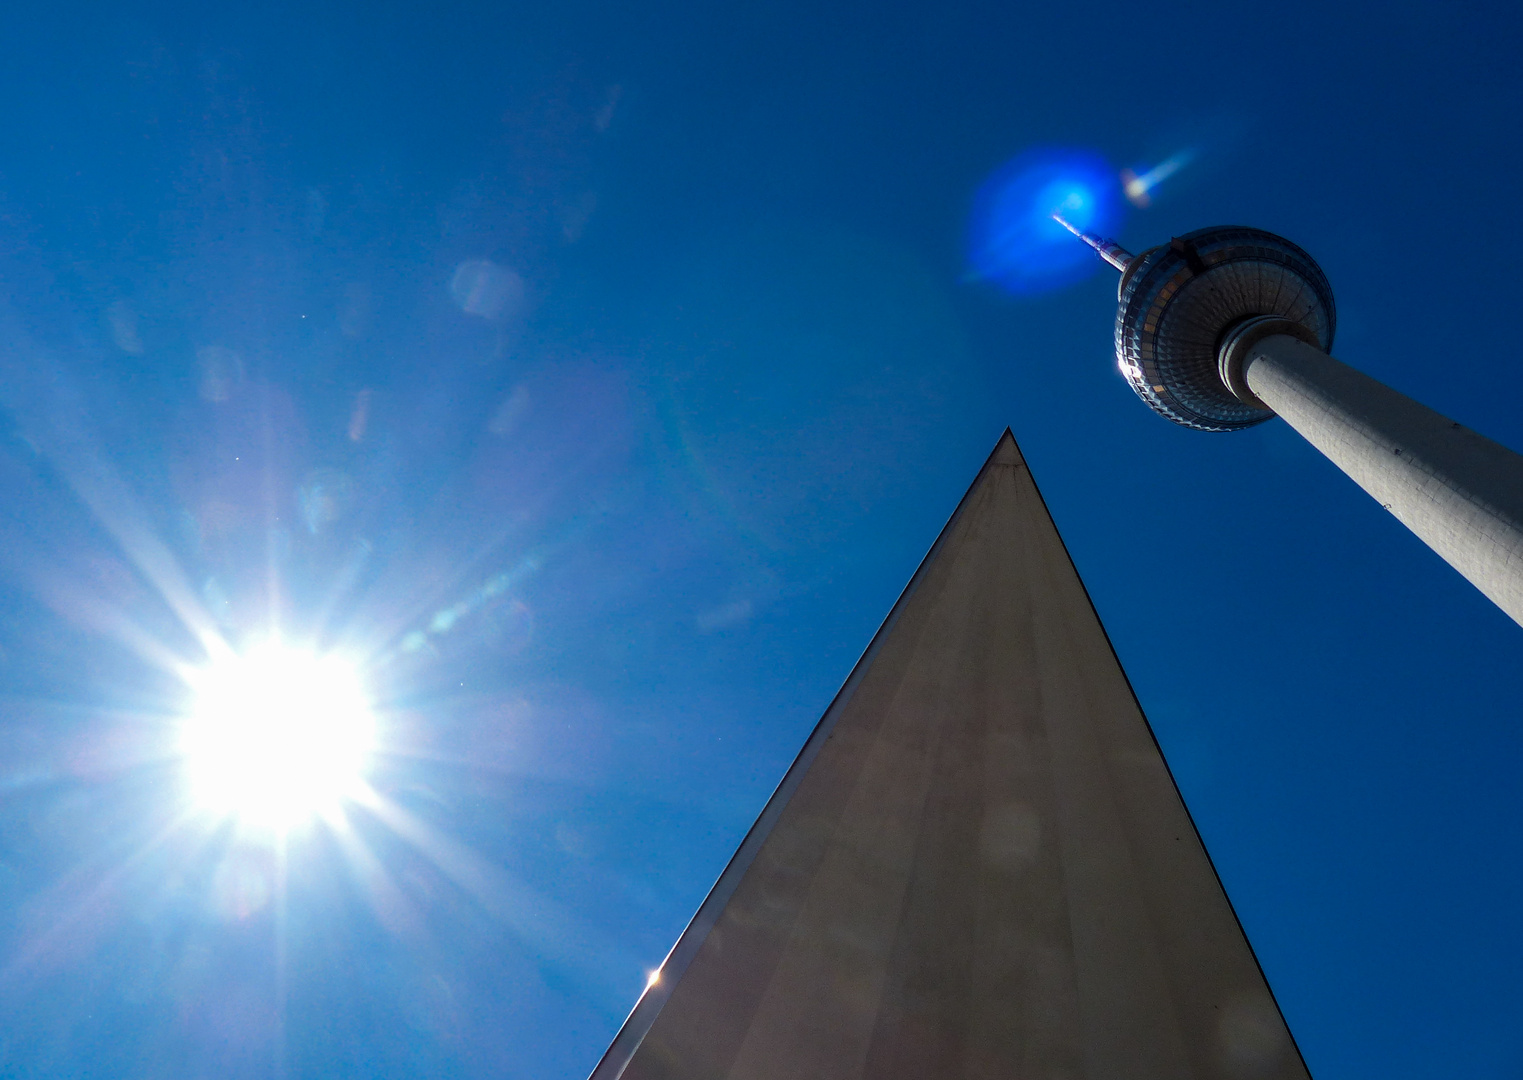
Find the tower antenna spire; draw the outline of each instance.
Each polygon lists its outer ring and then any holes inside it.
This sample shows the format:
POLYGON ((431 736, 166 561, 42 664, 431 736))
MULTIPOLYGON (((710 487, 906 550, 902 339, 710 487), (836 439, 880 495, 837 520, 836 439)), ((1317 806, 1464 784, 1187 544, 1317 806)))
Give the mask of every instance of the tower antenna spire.
POLYGON ((1120 271, 1124 273, 1133 258, 1132 254, 1111 239, 1097 236, 1084 232, 1064 218, 1060 211, 1054 211, 1050 216, 1079 239, 1089 246, 1105 261, 1120 271))

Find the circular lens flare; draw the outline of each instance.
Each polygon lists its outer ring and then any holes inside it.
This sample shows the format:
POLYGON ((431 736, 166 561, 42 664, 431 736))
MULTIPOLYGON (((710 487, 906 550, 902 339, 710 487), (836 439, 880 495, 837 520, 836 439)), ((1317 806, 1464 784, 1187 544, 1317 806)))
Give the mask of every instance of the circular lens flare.
POLYGON ((336 813, 342 801, 363 793, 363 776, 375 748, 376 722, 357 671, 338 657, 316 655, 272 642, 213 664, 191 676, 194 704, 181 729, 180 745, 193 799, 202 810, 268 829, 285 830, 314 816, 336 813))
POLYGON ((1034 294, 1060 288, 1090 275, 1101 265, 1093 253, 1051 217, 1056 212, 1083 232, 1112 233, 1120 225, 1124 206, 1116 173, 1101 156, 1082 150, 1049 148, 1027 151, 1000 168, 986 181, 976 197, 969 246, 970 277, 991 281, 1015 294, 1034 294))

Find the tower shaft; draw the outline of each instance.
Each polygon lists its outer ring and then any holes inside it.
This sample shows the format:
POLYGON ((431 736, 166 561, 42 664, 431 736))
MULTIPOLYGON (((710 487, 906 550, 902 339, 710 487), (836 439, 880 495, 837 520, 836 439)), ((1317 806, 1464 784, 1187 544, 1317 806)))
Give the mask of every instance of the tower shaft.
POLYGON ((1236 365, 1250 394, 1272 409, 1512 618, 1523 625, 1523 456, 1469 429, 1381 383, 1294 336, 1275 333, 1247 347, 1240 357, 1224 357, 1223 366, 1236 365))

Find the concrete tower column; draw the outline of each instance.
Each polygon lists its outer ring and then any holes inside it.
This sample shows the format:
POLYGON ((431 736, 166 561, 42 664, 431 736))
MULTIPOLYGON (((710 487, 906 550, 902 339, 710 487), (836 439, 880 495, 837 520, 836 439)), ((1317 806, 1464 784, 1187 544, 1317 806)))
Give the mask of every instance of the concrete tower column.
POLYGON ((1469 429, 1289 334, 1272 334, 1245 348, 1240 359, 1243 382, 1253 398, 1275 412, 1510 616, 1523 625, 1523 456, 1469 429))

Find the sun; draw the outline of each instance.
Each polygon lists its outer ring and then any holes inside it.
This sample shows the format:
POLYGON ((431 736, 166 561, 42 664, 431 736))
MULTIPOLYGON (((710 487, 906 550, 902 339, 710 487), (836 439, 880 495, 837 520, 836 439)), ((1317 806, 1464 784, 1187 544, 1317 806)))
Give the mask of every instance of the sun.
POLYGON ((375 750, 376 721, 361 679, 354 666, 335 656, 313 654, 272 641, 204 667, 190 676, 194 700, 181 730, 180 747, 192 798, 201 810, 253 826, 282 832, 314 817, 336 813, 344 801, 364 794, 364 775, 375 750))

